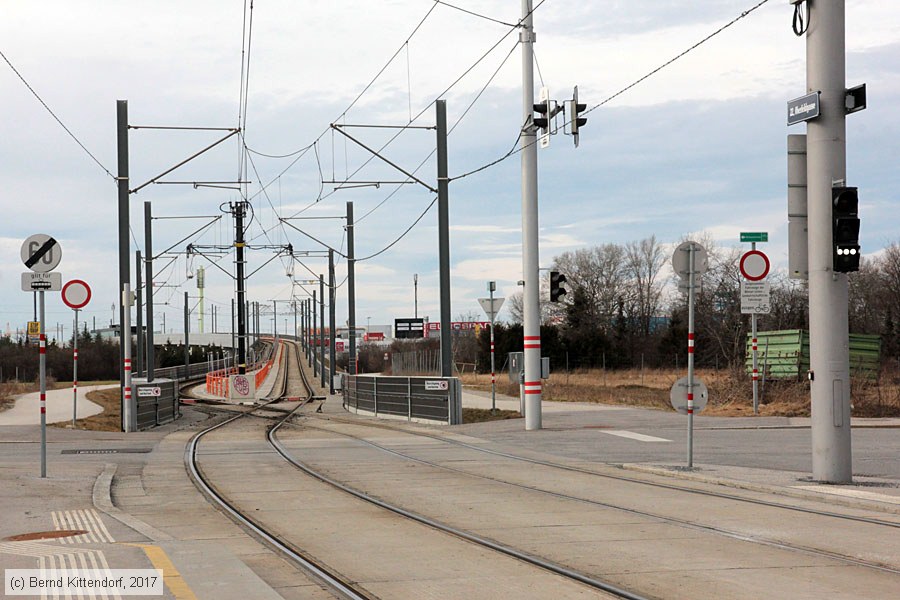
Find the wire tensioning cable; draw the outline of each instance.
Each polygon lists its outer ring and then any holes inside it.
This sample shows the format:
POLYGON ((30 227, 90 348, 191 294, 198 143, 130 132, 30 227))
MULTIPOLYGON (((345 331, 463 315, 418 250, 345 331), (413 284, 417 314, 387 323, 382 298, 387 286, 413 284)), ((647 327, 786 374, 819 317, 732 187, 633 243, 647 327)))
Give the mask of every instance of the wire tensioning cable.
POLYGON ((96 157, 74 134, 53 111, 16 68, 1 50, 0 55, 7 64, 32 94, 63 129, 94 162, 114 180, 117 179, 96 157))

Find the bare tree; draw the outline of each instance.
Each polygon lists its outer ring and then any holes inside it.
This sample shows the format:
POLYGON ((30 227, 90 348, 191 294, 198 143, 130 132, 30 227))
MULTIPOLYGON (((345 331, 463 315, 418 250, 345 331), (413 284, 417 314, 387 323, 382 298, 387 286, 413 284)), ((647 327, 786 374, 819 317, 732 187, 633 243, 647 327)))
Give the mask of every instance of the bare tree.
POLYGON ((630 279, 631 303, 642 336, 649 336, 651 319, 659 311, 664 282, 659 279, 660 271, 666 260, 662 247, 657 241, 654 235, 639 242, 629 242, 625 249, 625 271, 630 279))
MULTIPOLYGON (((580 287, 586 300, 586 309, 591 320, 603 329, 610 328, 617 312, 621 299, 627 292, 627 281, 625 267, 625 251, 621 246, 614 244, 605 244, 600 246, 563 253, 555 258, 553 263, 554 269, 565 274, 570 291, 580 287)), ((565 296, 567 303, 571 303, 573 295, 565 296)))

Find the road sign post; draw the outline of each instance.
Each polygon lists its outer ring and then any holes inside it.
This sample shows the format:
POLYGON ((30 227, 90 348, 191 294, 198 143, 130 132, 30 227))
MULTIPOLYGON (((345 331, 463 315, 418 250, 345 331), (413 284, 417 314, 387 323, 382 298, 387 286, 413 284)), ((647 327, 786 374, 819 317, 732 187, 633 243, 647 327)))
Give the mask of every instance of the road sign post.
POLYGON ((503 298, 494 298, 494 292, 496 289, 496 282, 491 280, 488 284, 488 289, 490 297, 486 299, 479 299, 479 303, 489 318, 490 322, 490 345, 491 367, 491 380, 492 414, 496 413, 496 384, 495 361, 495 347, 494 326, 496 314, 498 313, 505 299, 503 298))
POLYGON ((695 347, 694 318, 695 293, 697 286, 697 276, 702 274, 708 269, 708 257, 707 252, 703 246, 693 241, 685 241, 677 247, 673 256, 673 269, 683 280, 687 279, 688 297, 688 371, 686 381, 686 411, 688 419, 687 452, 687 469, 693 469, 693 417, 695 409, 694 400, 695 385, 703 382, 695 382, 694 373, 694 353, 695 347))
POLYGON ((39 309, 39 365, 41 444, 40 450, 41 462, 41 478, 46 478, 46 346, 45 323, 45 291, 59 291, 58 282, 62 280, 60 275, 50 273, 60 262, 62 254, 61 248, 55 239, 45 234, 34 234, 23 242, 20 253, 23 262, 33 273, 23 275, 23 291, 38 291, 39 309), (26 288, 26 280, 39 282, 26 288))
POLYGON ((751 250, 743 255, 740 260, 739 266, 741 274, 745 279, 741 286, 741 292, 742 313, 751 313, 752 363, 752 391, 753 411, 754 415, 759 415, 759 379, 758 356, 757 313, 769 313, 769 287, 765 279, 769 272, 770 266, 768 258, 763 252, 756 250, 756 242, 768 241, 767 232, 749 233, 741 232, 741 241, 751 241, 751 250))
POLYGON ((77 413, 78 347, 78 313, 80 309, 87 305, 91 297, 91 291, 89 286, 83 281, 75 279, 68 282, 61 289, 63 302, 68 306, 73 309, 75 317, 74 322, 73 349, 73 413, 72 428, 76 429, 77 413))

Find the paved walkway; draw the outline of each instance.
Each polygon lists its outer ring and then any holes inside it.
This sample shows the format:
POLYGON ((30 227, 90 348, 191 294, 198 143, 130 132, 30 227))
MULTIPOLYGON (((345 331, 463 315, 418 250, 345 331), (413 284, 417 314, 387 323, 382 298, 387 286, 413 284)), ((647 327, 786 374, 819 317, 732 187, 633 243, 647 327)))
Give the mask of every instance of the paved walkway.
MULTIPOLYGON (((14 406, 7 410, 0 412, 0 426, 11 425, 27 425, 40 424, 40 392, 35 392, 22 395, 16 399, 14 406)), ((46 404, 46 423, 53 423, 71 421, 73 414, 73 392, 71 388, 48 390, 46 404)), ((79 388, 77 400, 77 418, 85 418, 99 414, 103 411, 103 407, 86 399, 88 393, 95 390, 118 387, 118 383, 95 386, 86 386, 79 388)))

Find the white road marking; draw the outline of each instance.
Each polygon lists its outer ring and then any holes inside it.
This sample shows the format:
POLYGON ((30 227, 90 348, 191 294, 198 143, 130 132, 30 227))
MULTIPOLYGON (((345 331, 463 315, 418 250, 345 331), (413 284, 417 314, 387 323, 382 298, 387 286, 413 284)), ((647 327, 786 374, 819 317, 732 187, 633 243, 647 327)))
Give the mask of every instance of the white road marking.
POLYGON ((823 493, 870 500, 895 504, 900 504, 900 497, 861 490, 837 488, 822 486, 817 486, 803 485, 801 486, 792 486, 798 489, 809 490, 823 493))
POLYGON ((671 440, 637 433, 624 430, 598 430, 604 433, 634 440, 645 442, 671 442, 671 440))

